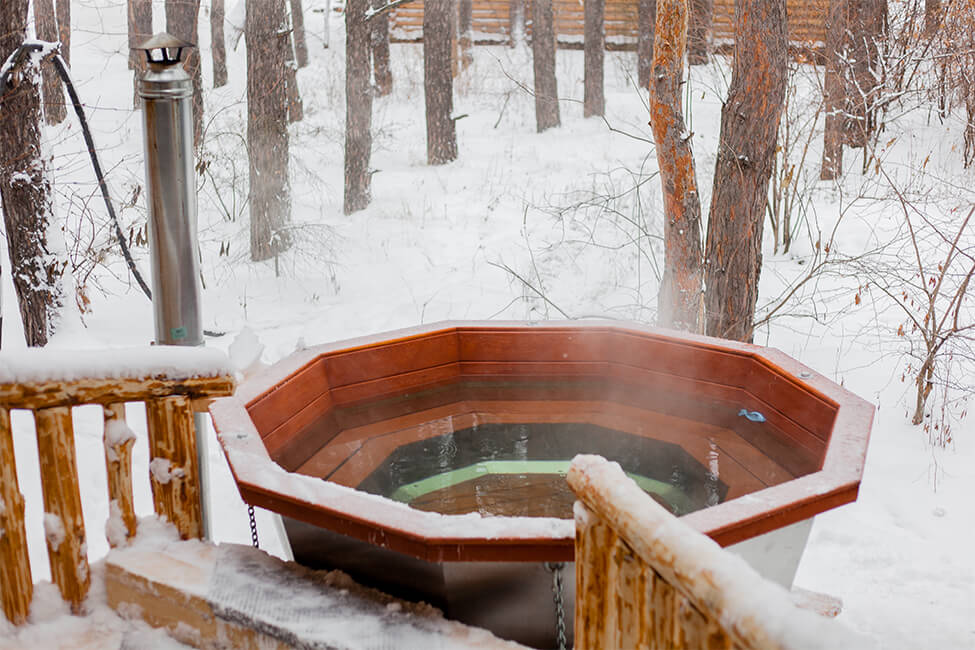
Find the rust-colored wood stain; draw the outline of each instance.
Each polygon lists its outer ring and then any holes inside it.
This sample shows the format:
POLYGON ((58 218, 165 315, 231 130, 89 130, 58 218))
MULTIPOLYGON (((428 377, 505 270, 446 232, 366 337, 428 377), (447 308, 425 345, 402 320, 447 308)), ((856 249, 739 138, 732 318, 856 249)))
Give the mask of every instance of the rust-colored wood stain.
MULTIPOLYGON (((402 518, 390 527, 372 517, 373 502, 350 495, 345 503, 308 503, 305 490, 277 491, 262 486, 261 471, 235 462, 234 449, 246 449, 250 459, 262 455, 267 466, 355 487, 399 447, 483 423, 585 423, 676 445, 705 466, 715 453, 720 456, 720 479, 729 487, 725 502, 696 517, 720 543, 734 543, 856 498, 872 416, 872 406, 778 352, 755 346, 628 325, 586 322, 565 324, 445 323, 306 350, 248 381, 240 390, 247 398, 219 400, 210 411, 245 501, 426 559, 518 559, 518 547, 535 559, 546 545, 562 558, 572 540, 535 538, 518 540, 431 537, 402 518), (765 490, 769 506, 744 505, 736 498, 765 490), (741 411, 761 413, 764 422, 756 423, 740 415, 741 411), (243 434, 235 424, 243 418, 254 426, 243 434), (508 553, 488 548, 508 543, 508 553)), ((536 477, 506 491, 528 502, 541 502, 544 493, 559 501, 550 477, 536 477)), ((467 484, 450 495, 461 513, 473 487, 467 484)), ((513 505, 496 507, 503 517, 521 512, 513 505)), ((552 508, 565 516, 563 504, 552 508)))

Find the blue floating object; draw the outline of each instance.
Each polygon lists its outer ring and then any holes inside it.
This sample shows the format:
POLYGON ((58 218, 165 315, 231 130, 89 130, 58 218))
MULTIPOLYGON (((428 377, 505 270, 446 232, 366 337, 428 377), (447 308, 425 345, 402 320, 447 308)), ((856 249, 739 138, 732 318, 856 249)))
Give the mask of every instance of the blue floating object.
POLYGON ((746 418, 750 421, 755 422, 765 422, 766 420, 765 416, 761 413, 757 411, 749 411, 743 408, 739 411, 738 415, 746 418))

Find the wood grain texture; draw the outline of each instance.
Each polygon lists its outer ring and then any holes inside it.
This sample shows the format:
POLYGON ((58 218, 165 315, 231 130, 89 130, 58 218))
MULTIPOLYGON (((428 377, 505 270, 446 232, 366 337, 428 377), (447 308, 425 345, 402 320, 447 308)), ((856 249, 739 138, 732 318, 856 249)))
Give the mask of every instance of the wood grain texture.
POLYGON ((235 380, 231 375, 212 377, 186 378, 102 379, 83 379, 75 381, 54 381, 23 383, 0 383, 0 403, 7 408, 39 409, 56 406, 72 406, 91 403, 106 405, 120 402, 137 401, 152 397, 162 397, 172 395, 186 395, 195 397, 224 396, 232 394, 235 386, 235 380))
MULTIPOLYGON (((125 424, 125 403, 117 403, 104 407, 104 424, 105 428, 104 443, 109 499, 117 510, 126 530, 126 538, 135 537, 137 525, 133 502, 132 471, 132 462, 131 457, 134 438, 127 438, 121 441, 110 441, 109 430, 111 425, 125 424)), ((110 545, 114 547, 118 541, 109 536, 110 545)), ((114 507, 110 504, 110 514, 114 507)))
POLYGON ((831 620, 815 618, 795 607, 784 590, 763 580, 755 571, 743 572, 739 561, 681 524, 625 477, 619 467, 595 456, 577 457, 569 472, 568 481, 580 500, 576 505, 577 573, 576 650, 601 648, 746 649, 762 650, 806 648, 812 640, 837 647, 855 647, 855 642, 831 620), (639 569, 624 566, 629 560, 644 565, 639 569), (802 630, 802 634, 790 635, 790 628, 802 630))
POLYGON ((78 473, 70 407, 60 406, 35 411, 38 452, 45 514, 45 524, 49 561, 53 580, 58 586, 64 600, 69 603, 73 613, 81 613, 90 582, 84 523, 78 480, 78 473))
POLYGON ((15 460, 9 409, 0 408, 0 598, 6 618, 14 624, 22 624, 28 617, 33 587, 28 554, 24 521, 24 499, 19 489, 15 460))
POLYGON ((156 513, 176 525, 182 539, 199 538, 202 534, 202 519, 199 478, 194 421, 189 399, 182 396, 146 400, 146 407, 150 454, 150 470, 151 486, 156 513))

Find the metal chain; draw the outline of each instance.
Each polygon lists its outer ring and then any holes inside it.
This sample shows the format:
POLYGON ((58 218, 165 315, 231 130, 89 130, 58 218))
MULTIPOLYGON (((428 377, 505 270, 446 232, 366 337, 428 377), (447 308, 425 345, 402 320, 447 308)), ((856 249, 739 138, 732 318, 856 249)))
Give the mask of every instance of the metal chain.
POLYGON ((252 505, 248 505, 247 512, 248 512, 252 543, 254 548, 259 548, 259 541, 254 507, 252 505))
POLYGON ((563 571, 566 563, 546 563, 544 567, 553 573, 553 595, 556 612, 556 626, 557 650, 567 650, 567 644, 563 589, 563 571))

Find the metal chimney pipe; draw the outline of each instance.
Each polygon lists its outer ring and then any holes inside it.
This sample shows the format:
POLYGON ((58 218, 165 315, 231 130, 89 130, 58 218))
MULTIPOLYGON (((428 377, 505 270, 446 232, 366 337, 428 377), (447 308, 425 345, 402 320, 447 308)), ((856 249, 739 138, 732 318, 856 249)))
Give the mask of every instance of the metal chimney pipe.
MULTIPOLYGON (((145 52, 149 67, 137 85, 143 105, 146 189, 149 217, 149 234, 155 337, 156 345, 203 346, 202 314, 193 149, 192 80, 182 67, 182 53, 194 45, 160 32, 136 48, 145 52)), ((204 538, 210 538, 210 519, 207 504, 209 487, 206 446, 207 423, 204 414, 196 414, 197 451, 204 538)))

